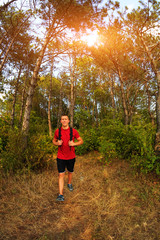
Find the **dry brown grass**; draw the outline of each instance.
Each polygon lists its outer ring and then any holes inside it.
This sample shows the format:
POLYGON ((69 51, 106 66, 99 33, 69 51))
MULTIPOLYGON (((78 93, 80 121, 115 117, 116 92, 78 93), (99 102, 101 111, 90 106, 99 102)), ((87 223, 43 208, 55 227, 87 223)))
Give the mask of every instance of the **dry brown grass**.
POLYGON ((0 204, 0 239, 17 239, 56 240, 135 240, 160 240, 160 184, 157 179, 150 178, 140 175, 133 174, 132 170, 125 161, 115 160, 108 166, 104 166, 98 162, 99 154, 95 152, 81 157, 77 157, 73 179, 74 191, 70 192, 66 189, 67 179, 67 174, 66 177, 64 194, 65 198, 65 202, 57 203, 55 201, 58 191, 58 177, 55 163, 52 170, 45 171, 38 174, 33 173, 29 175, 17 176, 12 176, 1 179, 0 204))

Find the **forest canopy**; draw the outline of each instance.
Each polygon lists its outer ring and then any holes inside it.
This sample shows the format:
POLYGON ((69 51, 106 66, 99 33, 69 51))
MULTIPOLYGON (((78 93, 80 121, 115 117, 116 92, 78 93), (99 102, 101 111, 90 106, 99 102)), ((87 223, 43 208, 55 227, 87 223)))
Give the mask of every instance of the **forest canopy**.
POLYGON ((51 163, 52 155, 57 149, 52 145, 52 140, 55 129, 60 126, 60 116, 67 113, 70 117, 70 125, 78 130, 84 140, 84 144, 76 149, 77 154, 82 154, 95 150, 101 153, 101 162, 106 163, 115 158, 128 160, 135 169, 146 173, 153 172, 160 174, 160 42, 160 2, 155 0, 139 1, 139 7, 130 10, 126 7, 122 10, 119 1, 81 0, 67 0, 63 1, 39 0, 12 0, 1 4, 0 9, 0 128, 0 167, 3 172, 22 172, 27 170, 44 168, 51 163))

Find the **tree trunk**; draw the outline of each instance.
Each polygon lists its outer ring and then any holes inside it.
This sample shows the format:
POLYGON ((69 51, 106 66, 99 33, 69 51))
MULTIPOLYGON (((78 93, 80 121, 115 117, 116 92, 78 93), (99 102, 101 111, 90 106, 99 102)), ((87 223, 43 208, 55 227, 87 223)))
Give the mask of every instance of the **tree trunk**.
POLYGON ((76 56, 72 56, 73 60, 72 67, 71 65, 71 61, 70 64, 70 73, 71 85, 70 100, 70 126, 73 127, 74 117, 74 111, 75 95, 75 91, 74 87, 75 83, 74 84, 75 80, 75 72, 76 60, 76 56))
POLYGON ((154 118, 154 117, 151 111, 151 96, 148 86, 148 84, 145 84, 146 88, 147 95, 148 99, 147 106, 148 104, 148 114, 149 114, 152 125, 153 127, 155 125, 154 118))
POLYGON ((97 100, 95 98, 95 119, 96 127, 98 127, 98 115, 97 104, 97 100))
POLYGON ((60 127, 60 118, 62 114, 62 105, 63 91, 63 80, 61 79, 60 93, 59 105, 58 116, 57 123, 57 127, 60 127))
POLYGON ((125 121, 125 125, 128 125, 129 121, 128 111, 126 101, 124 90, 123 81, 120 69, 119 68, 118 66, 118 72, 120 83, 121 92, 122 98, 122 104, 124 112, 125 121))
POLYGON ((22 91, 21 104, 20 114, 19 121, 19 129, 21 127, 22 123, 22 118, 24 109, 25 99, 26 86, 27 80, 29 74, 27 70, 27 72, 25 76, 24 86, 22 91))
POLYGON ((28 94, 26 102, 24 117, 23 119, 22 130, 25 136, 26 135, 27 137, 29 129, 30 112, 31 114, 32 103, 34 92, 35 89, 37 84, 37 78, 41 63, 44 56, 45 51, 50 39, 50 31, 49 31, 46 37, 40 53, 40 56, 38 57, 36 65, 34 69, 33 74, 30 85, 28 92, 28 94))
POLYGON ((49 132, 49 136, 52 137, 52 131, 51 116, 51 105, 52 91, 52 82, 53 68, 53 60, 52 58, 51 67, 51 73, 50 80, 49 93, 48 108, 48 122, 49 132))
POLYGON ((73 127, 74 112, 74 78, 75 77, 71 76, 71 93, 70 100, 71 98, 70 105, 70 126, 73 127))
POLYGON ((156 103, 156 109, 157 125, 157 129, 155 143, 155 148, 156 154, 160 156, 160 71, 158 71, 157 74, 158 90, 157 98, 156 103))
POLYGON ((156 101, 157 105, 157 133, 158 131, 160 135, 160 71, 157 71, 156 77, 157 77, 158 88, 157 99, 157 103, 156 101))
POLYGON ((108 74, 109 78, 110 89, 112 104, 113 116, 113 120, 115 120, 115 116, 116 110, 115 106, 114 93, 114 85, 112 77, 111 79, 111 74, 110 73, 108 74))
POLYGON ((12 107, 11 120, 11 127, 13 128, 14 127, 14 123, 15 111, 15 107, 17 95, 18 87, 19 82, 22 68, 22 65, 20 65, 20 67, 18 75, 15 86, 15 92, 13 96, 13 103, 12 107))
POLYGON ((92 107, 93 105, 92 114, 92 122, 94 123, 95 110, 95 101, 93 101, 92 107))

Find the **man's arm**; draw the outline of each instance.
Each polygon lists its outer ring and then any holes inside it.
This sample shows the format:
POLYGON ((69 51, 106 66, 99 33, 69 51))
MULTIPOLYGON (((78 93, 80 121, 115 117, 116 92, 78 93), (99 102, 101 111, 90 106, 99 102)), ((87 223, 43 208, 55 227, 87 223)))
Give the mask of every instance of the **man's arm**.
POLYGON ((55 146, 61 146, 63 142, 62 140, 59 140, 55 138, 53 138, 53 141, 52 141, 55 146))
POLYGON ((73 142, 73 140, 71 141, 69 141, 69 146, 78 146, 82 144, 83 144, 83 139, 80 137, 78 137, 77 140, 77 142, 73 142))

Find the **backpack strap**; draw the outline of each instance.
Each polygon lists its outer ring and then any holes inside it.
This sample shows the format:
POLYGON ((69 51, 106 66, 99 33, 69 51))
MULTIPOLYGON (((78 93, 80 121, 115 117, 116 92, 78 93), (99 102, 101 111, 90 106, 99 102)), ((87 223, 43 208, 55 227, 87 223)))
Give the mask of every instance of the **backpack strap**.
MULTIPOLYGON (((70 141, 72 141, 73 135, 73 129, 74 128, 70 127, 70 141)), ((70 152, 71 150, 71 145, 70 147, 70 152)))
POLYGON ((74 128, 70 127, 70 141, 72 141, 73 135, 73 129, 74 128))
POLYGON ((61 126, 59 129, 59 133, 58 140, 61 140, 61 126))

